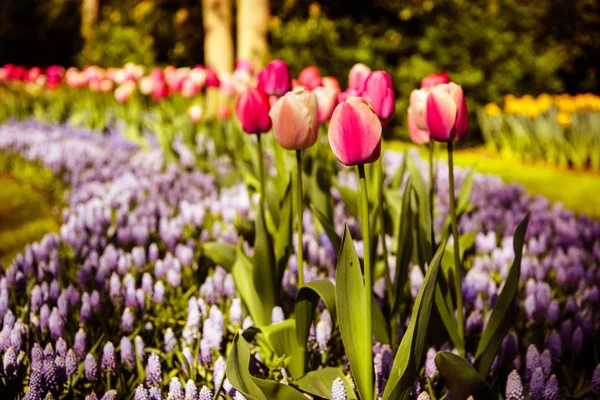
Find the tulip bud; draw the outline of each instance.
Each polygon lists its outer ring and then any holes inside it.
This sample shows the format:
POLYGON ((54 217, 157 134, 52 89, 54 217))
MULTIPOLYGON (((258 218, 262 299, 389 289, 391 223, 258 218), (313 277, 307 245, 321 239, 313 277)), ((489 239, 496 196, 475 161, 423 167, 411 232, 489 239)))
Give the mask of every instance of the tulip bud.
POLYGON ((341 92, 341 89, 339 83, 335 77, 331 76, 327 76, 323 78, 322 79, 322 83, 324 87, 334 89, 337 93, 341 92))
POLYGON ((413 90, 410 97, 410 103, 408 111, 408 128, 411 139, 417 144, 429 143, 429 133, 427 129, 426 116, 426 104, 428 92, 425 90, 413 90))
POLYGON ((426 117, 427 125, 431 138, 437 141, 446 142, 462 138, 467 133, 468 125, 468 111, 462 88, 454 83, 442 84, 433 87, 427 98, 426 109, 426 117))
POLYGON ((305 87, 309 90, 312 90, 317 87, 322 85, 322 80, 318 68, 314 66, 310 66, 303 69, 300 73, 298 79, 298 84, 305 87))
POLYGON ((203 112, 202 107, 198 105, 192 105, 187 109, 187 113, 190 118, 194 123, 198 123, 201 120, 203 112))
POLYGON ((219 79, 215 71, 211 68, 206 68, 205 70, 204 68, 205 76, 205 83, 207 87, 219 87, 220 83, 219 79))
POLYGON ((135 85, 132 81, 128 81, 116 88, 114 94, 116 101, 122 104, 128 101, 132 94, 135 89, 135 85))
POLYGON ((356 63, 351 69, 349 73, 349 78, 348 83, 350 88, 360 91, 364 89, 366 79, 368 78, 371 73, 371 69, 366 65, 361 63, 356 63))
POLYGON ((271 127, 271 120, 269 114, 269 104, 267 96, 261 89, 249 88, 239 96, 236 106, 236 114, 245 132, 258 134, 268 132, 271 127))
POLYGON ((318 87, 313 90, 313 92, 316 96, 318 108, 318 122, 322 123, 330 119, 334 109, 337 104, 337 101, 339 90, 329 87, 318 87))
POLYGON ((435 86, 439 84, 448 84, 450 81, 448 74, 445 72, 441 72, 443 73, 432 73, 422 79, 421 84, 421 88, 430 88, 435 86))
POLYGON ((384 71, 373 71, 365 81, 362 96, 370 102, 380 120, 385 121, 389 120, 394 113, 395 101, 392 83, 392 79, 390 75, 384 71))
POLYGON ((222 104, 221 106, 220 104, 217 110, 217 118, 222 119, 220 120, 227 119, 231 116, 231 108, 226 104, 222 104))
POLYGON ((287 93, 276 102, 269 114, 273 122, 273 130, 276 141, 284 148, 290 150, 304 149, 312 146, 316 141, 318 137, 318 113, 317 98, 315 94, 302 88, 297 88, 293 91, 287 93))
POLYGON ((258 87, 262 89, 267 95, 272 96, 272 95, 279 96, 283 95, 291 90, 291 81, 289 67, 283 60, 273 60, 263 69, 262 69, 257 78, 258 82, 258 87))
POLYGON ((330 145, 334 154, 344 165, 351 166, 374 162, 379 158, 381 150, 381 137, 382 125, 370 103, 364 99, 357 97, 349 97, 346 101, 339 104, 334 111, 330 122, 328 134, 330 145))

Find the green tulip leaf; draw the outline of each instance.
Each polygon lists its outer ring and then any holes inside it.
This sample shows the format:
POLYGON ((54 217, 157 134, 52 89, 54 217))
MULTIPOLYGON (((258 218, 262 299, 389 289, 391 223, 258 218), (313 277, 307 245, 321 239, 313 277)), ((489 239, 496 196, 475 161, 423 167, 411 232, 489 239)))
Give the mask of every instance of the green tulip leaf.
POLYGON ((412 225, 413 221, 412 208, 410 205, 410 195, 412 191, 412 187, 411 178, 409 177, 407 182, 402 201, 401 213, 399 215, 399 228, 398 239, 396 249, 396 256, 395 295, 392 306, 392 314, 395 314, 401 304, 401 300, 404 289, 408 280, 408 272, 409 264, 412 258, 413 244, 413 233, 412 225))
POLYGON ((309 282, 300 288, 296 297, 295 311, 296 327, 296 332, 298 344, 305 346, 308 341, 310 327, 315 317, 315 310, 321 297, 330 314, 334 326, 337 325, 336 296, 336 290, 334 285, 328 278, 309 282))
POLYGON ((407 400, 415 380, 425 355, 425 344, 429 325, 429 321, 434 302, 435 291, 440 264, 446 244, 444 240, 440 245, 430 264, 421 287, 414 304, 410 321, 397 352, 389 379, 382 399, 407 400))
POLYGON ((336 282, 336 303, 340 332, 350 363, 351 369, 361 400, 373 400, 373 371, 366 366, 371 364, 372 354, 371 338, 367 335, 367 314, 364 308, 366 293, 360 264, 347 224, 342 239, 342 245, 338 256, 336 282))
POLYGON ((248 399, 263 400, 272 399, 266 397, 261 388, 257 385, 249 371, 250 357, 250 350, 248 344, 244 338, 239 334, 234 337, 229 354, 227 358, 226 367, 226 376, 233 387, 244 395, 248 399))
POLYGON ((436 353, 435 362, 441 377, 444 381, 453 399, 466 399, 471 396, 476 399, 492 399, 497 398, 491 388, 485 381, 469 363, 461 357, 450 352, 444 351, 436 353))
POLYGON ((358 201, 359 195, 358 191, 350 188, 347 186, 343 185, 338 182, 336 182, 335 186, 338 190, 340 194, 342 201, 346 206, 350 214, 355 217, 359 217, 359 205, 358 201))
POLYGON ((340 378, 344 381, 348 400, 353 400, 357 399, 354 390, 350 387, 344 374, 340 368, 328 367, 318 370, 309 372, 304 376, 298 380, 292 383, 296 387, 303 392, 326 399, 330 399, 332 384, 335 379, 340 378))
POLYGON ((277 276, 276 281, 281 282, 282 277, 290 256, 293 250, 292 241, 292 226, 293 228, 292 207, 293 199, 291 187, 291 178, 290 180, 280 204, 279 219, 279 224, 277 228, 276 248, 277 270, 277 276))
POLYGON ((236 288, 242 300, 246 306, 253 320, 260 326, 269 325, 271 321, 272 306, 263 303, 260 293, 254 283, 253 272, 254 267, 250 258, 244 252, 240 241, 237 247, 237 255, 236 260, 232 268, 232 274, 236 288))
MULTIPOLYGON (((277 304, 277 300, 279 295, 280 283, 278 279, 278 269, 276 264, 273 239, 267 228, 262 207, 258 206, 255 222, 255 229, 256 233, 254 245, 253 270, 253 278, 254 286, 258 289, 260 294, 259 298, 264 308, 269 310, 269 314, 274 306, 277 304)), ((270 317, 269 320, 255 321, 261 325, 268 325, 270 322, 270 317)))
POLYGON ((512 311, 515 298, 518 290, 524 241, 530 216, 529 212, 518 226, 514 235, 513 242, 513 246, 515 257, 504 286, 495 304, 485 330, 479 342, 475 357, 475 366, 480 375, 486 377, 503 339, 510 327, 511 320, 515 317, 515 313, 512 311))
POLYGON ((229 244, 220 242, 208 242, 202 244, 201 247, 203 256, 204 256, 212 261, 216 264, 221 266, 225 269, 230 272, 231 271, 236 259, 236 251, 235 247, 229 244))
POLYGON ((290 357, 290 363, 286 367, 292 378, 297 379, 304 375, 305 364, 303 347, 306 346, 306 341, 302 347, 300 346, 296 337, 296 321, 293 319, 287 319, 279 323, 269 325, 261 328, 262 333, 270 344, 271 349, 275 352, 276 355, 281 357, 286 356, 290 357))

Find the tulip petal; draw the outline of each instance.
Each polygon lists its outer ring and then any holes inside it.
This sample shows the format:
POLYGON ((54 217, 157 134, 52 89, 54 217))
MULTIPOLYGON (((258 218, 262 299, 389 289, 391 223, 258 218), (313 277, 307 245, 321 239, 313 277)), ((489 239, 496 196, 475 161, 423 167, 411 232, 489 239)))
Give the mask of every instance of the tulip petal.
POLYGON ((338 159, 347 166, 351 166, 375 161, 379 157, 381 140, 381 124, 378 118, 369 105, 365 103, 363 99, 352 100, 352 98, 347 101, 339 104, 334 111, 329 129, 329 139, 332 150, 338 159))
POLYGON ((463 90, 461 86, 455 85, 452 88, 451 94, 457 106, 457 114, 455 126, 456 132, 456 139, 460 139, 465 136, 468 130, 468 110, 463 90))
POLYGON ((426 118, 428 129, 430 133, 430 137, 435 140, 445 142, 453 140, 453 132, 457 114, 457 106, 454 100, 448 91, 440 85, 433 88, 430 93, 427 99, 426 112, 426 118))

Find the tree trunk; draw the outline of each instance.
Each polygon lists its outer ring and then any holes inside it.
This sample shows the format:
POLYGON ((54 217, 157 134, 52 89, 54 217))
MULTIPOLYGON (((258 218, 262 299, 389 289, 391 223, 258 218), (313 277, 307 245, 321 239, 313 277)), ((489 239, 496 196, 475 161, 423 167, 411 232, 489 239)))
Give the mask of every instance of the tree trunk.
POLYGON ((93 28, 98 20, 100 3, 100 0, 82 0, 81 13, 81 34, 84 40, 88 40, 92 37, 93 33, 93 28))
POLYGON ((255 68, 262 67, 267 60, 268 54, 268 47, 267 38, 270 9, 269 0, 238 0, 237 19, 237 56, 238 60, 248 60, 252 62, 255 68))
POLYGON ((232 30, 232 7, 231 0, 202 0, 202 6, 203 22, 205 34, 204 44, 205 64, 214 68, 219 72, 231 72, 233 68, 234 56, 232 30))

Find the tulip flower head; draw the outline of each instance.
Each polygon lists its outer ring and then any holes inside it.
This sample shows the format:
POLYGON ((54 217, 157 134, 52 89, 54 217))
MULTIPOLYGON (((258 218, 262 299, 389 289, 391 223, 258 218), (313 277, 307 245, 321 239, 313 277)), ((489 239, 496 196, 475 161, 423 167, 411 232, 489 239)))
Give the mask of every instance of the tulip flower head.
POLYGON ((318 87, 313 90, 313 93, 316 95, 318 108, 318 122, 321 123, 325 122, 329 120, 338 102, 337 100, 339 91, 331 87, 327 87, 318 87))
POLYGON ((447 84, 450 82, 450 78, 446 72, 439 73, 434 73, 430 74, 422 79, 421 84, 421 88, 431 88, 439 84, 447 84))
POLYGON ((290 91, 291 89, 291 79, 288 64, 281 60, 273 60, 263 69, 262 69, 257 78, 258 82, 258 87, 270 96, 281 96, 290 91))
POLYGON ((379 158, 381 150, 381 139, 382 125, 375 111, 369 102, 363 98, 351 96, 337 106, 333 113, 329 127, 328 135, 331 148, 336 157, 344 164, 348 166, 352 166, 374 162, 379 158))
POLYGON ((266 94, 260 89, 254 88, 250 88, 240 95, 236 104, 236 114, 245 132, 257 134, 268 132, 271 127, 271 119, 269 115, 269 102, 266 94))
POLYGON ((428 93, 428 89, 421 89, 419 90, 413 90, 410 97, 410 103, 408 111, 408 128, 410 136, 413 142, 417 144, 424 144, 430 142, 429 133, 427 129, 426 114, 426 105, 428 93))
POLYGON ((322 79, 322 85, 327 88, 331 88, 335 90, 338 94, 341 90, 339 83, 335 77, 331 76, 327 76, 323 78, 322 79))
POLYGON ((356 63, 351 69, 349 73, 349 77, 348 84, 349 82, 349 87, 358 91, 363 91, 365 84, 365 82, 371 73, 371 69, 366 65, 361 63, 356 63))
POLYGON ((322 80, 319 69, 314 66, 310 66, 303 69, 300 73, 298 77, 298 84, 305 87, 309 90, 312 90, 319 86, 322 86, 322 80))
POLYGON ((390 75, 384 71, 374 71, 369 75, 365 81, 363 91, 361 95, 370 102, 377 115, 381 121, 386 121, 390 119, 394 112, 395 100, 392 83, 392 79, 390 75))
POLYGON ((202 107, 199 105, 192 105, 187 109, 187 113, 190 118, 194 123, 198 123, 201 120, 203 113, 202 107))
POLYGON ((318 137, 318 112, 317 97, 314 93, 299 87, 287 93, 277 101, 269 113, 273 123, 273 130, 276 141, 284 148, 290 150, 295 150, 304 149, 312 146, 316 141, 318 137))
POLYGON ((466 135, 468 128, 468 111, 466 102, 462 88, 453 83, 441 84, 432 88, 427 98, 426 109, 426 119, 427 125, 431 138, 437 141, 448 142, 455 140, 460 139, 466 135))

